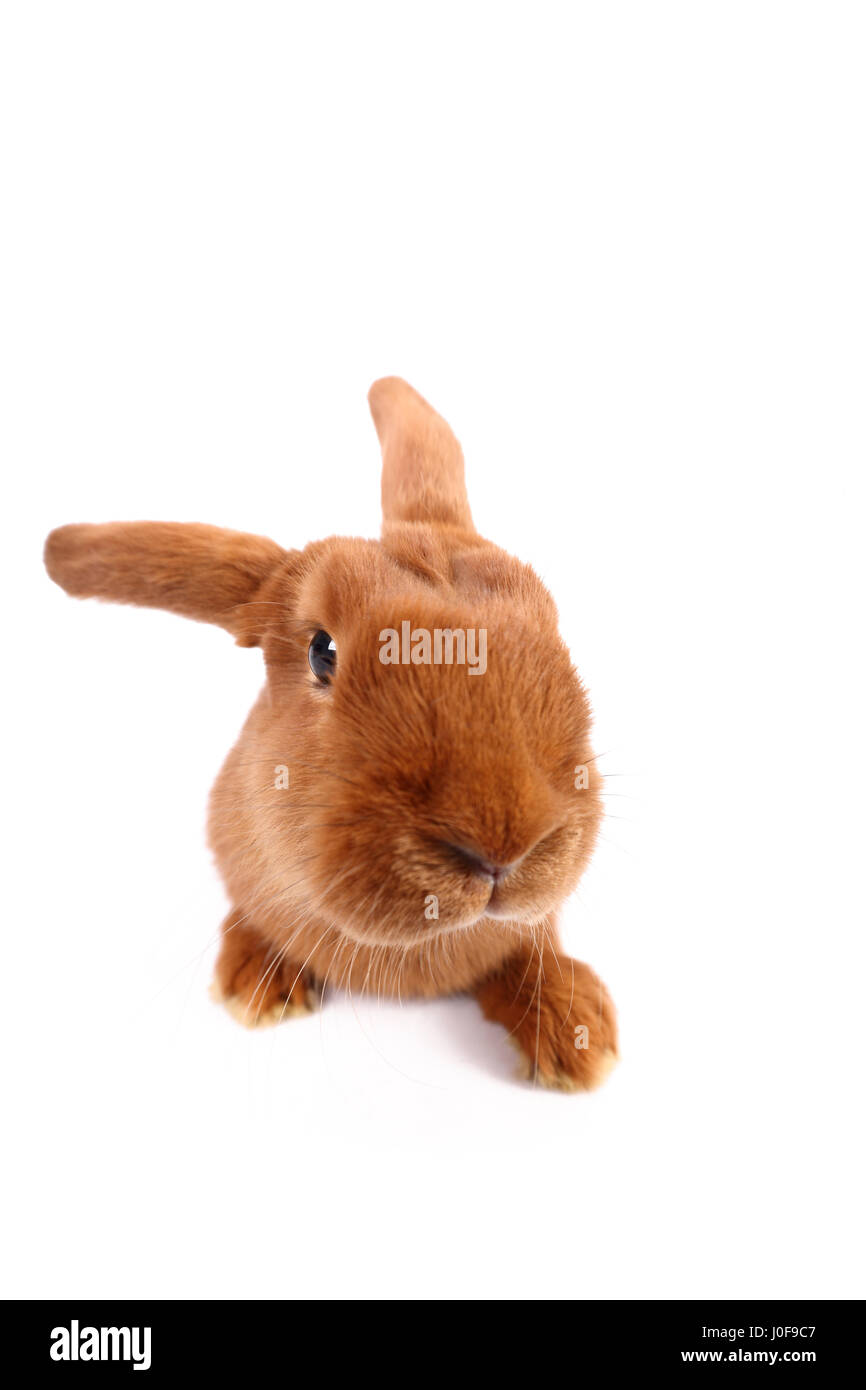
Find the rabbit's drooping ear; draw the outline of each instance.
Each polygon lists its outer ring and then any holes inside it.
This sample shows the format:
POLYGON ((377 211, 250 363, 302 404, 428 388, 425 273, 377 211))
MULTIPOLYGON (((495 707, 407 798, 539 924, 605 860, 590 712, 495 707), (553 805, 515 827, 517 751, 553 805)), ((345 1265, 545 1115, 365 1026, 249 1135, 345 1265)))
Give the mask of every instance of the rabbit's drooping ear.
POLYGON ((371 387, 368 398, 383 453, 382 492, 383 517, 385 522, 423 522, 474 530, 465 484, 462 450, 450 427, 416 391, 399 377, 378 379, 371 387))
POLYGON ((258 591, 291 554, 266 538, 205 525, 143 522, 64 526, 50 533, 45 545, 45 563, 50 577, 71 595, 166 609, 196 620, 214 623, 233 633, 242 645, 251 645, 248 614, 258 591))

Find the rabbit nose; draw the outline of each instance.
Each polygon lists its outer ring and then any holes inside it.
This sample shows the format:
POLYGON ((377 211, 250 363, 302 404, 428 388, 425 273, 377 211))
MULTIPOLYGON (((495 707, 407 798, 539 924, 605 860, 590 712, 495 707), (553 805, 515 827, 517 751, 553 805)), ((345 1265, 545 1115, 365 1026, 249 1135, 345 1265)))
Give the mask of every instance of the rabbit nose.
POLYGON ((497 882, 508 874, 514 866, 512 863, 502 864, 489 859, 473 850, 461 845, 445 842, 448 849, 467 867, 480 876, 488 877, 497 882))

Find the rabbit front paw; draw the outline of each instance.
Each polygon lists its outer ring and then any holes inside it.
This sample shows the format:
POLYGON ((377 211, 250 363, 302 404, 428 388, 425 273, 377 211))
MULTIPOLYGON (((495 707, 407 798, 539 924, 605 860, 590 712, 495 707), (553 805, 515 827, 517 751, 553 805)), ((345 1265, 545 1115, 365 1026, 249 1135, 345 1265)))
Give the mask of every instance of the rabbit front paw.
POLYGON ((311 1012, 317 1001, 312 978, 280 948, 267 940, 234 913, 224 923, 221 949, 216 963, 212 994, 215 999, 223 1004, 236 1020, 248 1027, 260 1027, 280 1022, 285 1018, 311 1012))
POLYGON ((617 1034, 615 1014, 611 999, 601 981, 585 964, 548 949, 541 951, 527 947, 515 954, 500 969, 475 988, 484 1016, 504 1025, 520 1055, 519 1075, 534 1084, 561 1091, 590 1090, 601 1084, 617 1060, 617 1034))

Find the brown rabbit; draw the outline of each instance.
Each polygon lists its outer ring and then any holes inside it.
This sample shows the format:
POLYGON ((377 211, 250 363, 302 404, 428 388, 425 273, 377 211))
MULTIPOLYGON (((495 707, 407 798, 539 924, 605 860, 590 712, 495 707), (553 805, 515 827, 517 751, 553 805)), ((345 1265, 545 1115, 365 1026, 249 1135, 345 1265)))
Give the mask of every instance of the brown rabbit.
POLYGON ((523 1073, 543 1085, 571 1090, 596 1085, 616 1054, 616 1024, 610 998, 593 972, 561 951, 554 914, 577 883, 592 851, 601 816, 599 784, 589 740, 589 704, 557 629, 555 604, 533 571, 476 534, 470 514, 460 446, 444 420, 405 382, 391 377, 375 383, 368 397, 383 451, 381 541, 333 538, 288 551, 267 539, 201 525, 134 523, 65 526, 51 533, 44 551, 48 572, 69 594, 163 608, 226 627, 240 645, 263 648, 267 682, 213 788, 209 819, 209 838, 234 907, 225 922, 215 981, 222 999, 246 1022, 259 1023, 309 1009, 327 984, 403 996, 473 992, 487 1017, 505 1025, 522 1055, 523 1073))

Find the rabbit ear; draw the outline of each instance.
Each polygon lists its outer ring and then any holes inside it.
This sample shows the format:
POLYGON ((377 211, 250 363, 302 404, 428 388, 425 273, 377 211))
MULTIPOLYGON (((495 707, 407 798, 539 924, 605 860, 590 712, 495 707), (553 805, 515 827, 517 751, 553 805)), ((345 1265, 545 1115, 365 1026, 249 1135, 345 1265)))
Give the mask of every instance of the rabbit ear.
POLYGON ((416 391, 399 377, 378 379, 371 387, 368 398, 383 454, 382 489, 383 518, 385 522, 417 521, 474 530, 465 486, 462 450, 450 427, 416 391))
POLYGON ((255 645, 249 619, 257 592, 291 554, 269 539, 204 525, 144 522, 64 526, 50 533, 45 546, 45 563, 49 574, 68 594, 167 609, 192 619, 214 623, 233 633, 241 645, 255 645))

